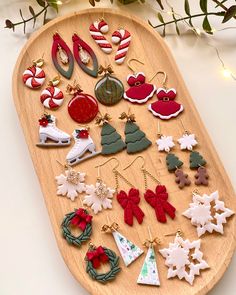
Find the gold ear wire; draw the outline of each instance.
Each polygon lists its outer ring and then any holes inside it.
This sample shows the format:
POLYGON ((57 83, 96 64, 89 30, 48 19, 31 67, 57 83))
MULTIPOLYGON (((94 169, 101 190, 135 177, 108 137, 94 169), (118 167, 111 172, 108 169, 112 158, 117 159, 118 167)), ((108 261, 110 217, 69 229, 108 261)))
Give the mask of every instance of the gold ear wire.
POLYGON ((144 65, 144 63, 138 59, 136 58, 132 58, 128 60, 127 63, 128 68, 134 73, 135 73, 135 70, 132 68, 131 63, 133 61, 135 61, 143 65, 144 65))
POLYGON ((99 168, 105 165, 109 162, 113 160, 116 160, 117 163, 115 167, 114 166, 112 170, 114 170, 112 171, 116 170, 116 169, 120 164, 119 160, 115 157, 113 157, 111 158, 99 165, 95 166, 95 168, 99 168))
POLYGON ((162 71, 159 71, 155 73, 154 76, 148 81, 150 82, 159 74, 165 75, 164 76, 164 78, 162 82, 162 86, 165 87, 166 85, 167 80, 167 76, 166 72, 162 71))
POLYGON ((140 155, 141 156, 138 156, 130 163, 122 170, 125 170, 132 166, 136 160, 140 158, 141 159, 143 160, 143 165, 142 163, 141 169, 143 169, 145 165, 145 161, 144 157, 140 155))

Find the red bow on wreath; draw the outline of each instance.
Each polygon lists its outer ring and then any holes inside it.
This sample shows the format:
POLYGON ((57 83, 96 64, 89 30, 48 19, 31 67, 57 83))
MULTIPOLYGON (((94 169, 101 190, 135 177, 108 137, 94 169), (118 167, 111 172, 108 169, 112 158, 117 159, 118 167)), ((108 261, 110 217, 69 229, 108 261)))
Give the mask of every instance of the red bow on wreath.
POLYGON ((144 214, 143 212, 138 205, 140 201, 139 192, 140 191, 134 188, 131 188, 129 191, 128 196, 126 192, 122 191, 120 191, 117 195, 117 199, 120 204, 124 210, 124 222, 131 226, 133 225, 133 216, 135 216, 139 224, 141 224, 143 222, 144 214))
POLYGON ((88 214, 87 213, 84 209, 80 208, 75 212, 75 216, 71 219, 71 224, 75 226, 77 226, 83 231, 84 231, 88 223, 91 223, 92 219, 92 216, 88 214))
POLYGON ((167 213, 173 220, 175 217, 175 213, 176 209, 167 201, 168 197, 168 194, 164 185, 157 185, 155 192, 155 194, 152 190, 148 189, 144 195, 146 201, 155 209, 156 217, 158 221, 164 223, 167 221, 165 213, 167 213))
POLYGON ((88 260, 92 262, 93 267, 96 269, 100 267, 101 263, 105 263, 109 261, 109 259, 104 250, 102 246, 99 246, 97 249, 87 252, 86 256, 88 260))

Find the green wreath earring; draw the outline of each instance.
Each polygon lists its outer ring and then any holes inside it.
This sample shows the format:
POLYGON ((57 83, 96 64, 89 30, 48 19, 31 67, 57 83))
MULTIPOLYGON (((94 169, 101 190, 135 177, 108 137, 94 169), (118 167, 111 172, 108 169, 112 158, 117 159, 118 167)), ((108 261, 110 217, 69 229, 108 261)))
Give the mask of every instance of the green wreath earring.
POLYGON ((97 281, 103 284, 105 284, 109 281, 115 279, 116 275, 122 270, 119 266, 119 256, 116 255, 116 253, 109 249, 105 247, 101 246, 97 247, 91 243, 90 242, 89 247, 89 248, 86 254, 85 260, 87 264, 86 267, 86 271, 92 279, 97 281), (110 271, 100 274, 96 271, 101 265, 102 263, 106 263, 109 262, 110 264, 110 271))
POLYGON ((90 237, 92 233, 92 220, 93 216, 89 215, 87 210, 83 208, 75 209, 75 211, 67 214, 66 214, 61 225, 63 238, 64 237, 67 241, 68 243, 76 246, 79 247, 81 246, 83 242, 85 242, 90 239, 90 237), (71 227, 75 227, 79 228, 83 231, 82 232, 78 237, 74 236, 71 232, 71 227))

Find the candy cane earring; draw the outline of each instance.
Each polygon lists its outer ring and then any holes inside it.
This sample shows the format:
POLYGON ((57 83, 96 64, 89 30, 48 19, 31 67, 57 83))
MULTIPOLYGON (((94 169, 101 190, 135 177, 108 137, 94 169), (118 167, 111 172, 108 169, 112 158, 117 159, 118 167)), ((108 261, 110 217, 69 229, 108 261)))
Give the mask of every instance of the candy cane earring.
POLYGON ((155 248, 154 250, 155 245, 159 245, 161 243, 159 238, 155 237, 154 239, 152 236, 151 231, 149 226, 148 225, 149 239, 146 239, 143 245, 148 249, 142 268, 137 281, 138 284, 149 285, 160 286, 160 282, 159 277, 155 254, 155 248))
POLYGON ((133 58, 128 60, 127 64, 129 68, 133 73, 133 74, 127 76, 127 81, 130 87, 126 90, 125 89, 124 95, 123 97, 132 103, 136 103, 140 104, 144 103, 148 101, 148 99, 152 98, 154 94, 156 91, 156 86, 145 82, 146 77, 144 73, 142 72, 135 72, 135 71, 131 66, 131 62, 134 61, 144 65, 144 63, 135 58, 133 58))
POLYGON ((62 39, 58 33, 53 34, 53 42, 51 52, 52 60, 57 71, 64 77, 68 79, 70 79, 72 75, 74 67, 74 59, 72 53, 70 49, 63 39, 62 39), (60 60, 60 62, 59 63, 58 56, 60 60))
POLYGON ((108 220, 108 224, 103 225, 102 228, 102 232, 107 233, 111 232, 116 243, 118 249, 124 262, 127 267, 143 254, 143 250, 142 250, 132 242, 129 240, 119 232, 118 233, 119 225, 115 222, 111 223, 109 222, 109 218, 107 218, 108 220))
POLYGON ((40 96, 40 100, 44 107, 50 109, 55 109, 59 108, 62 104, 64 100, 64 95, 62 91, 57 87, 56 87, 60 82, 60 76, 57 76, 50 80, 47 88, 43 90, 40 96))
POLYGON ((125 59, 130 45, 131 39, 131 35, 129 31, 125 29, 121 28, 117 30, 112 34, 112 42, 115 44, 119 44, 115 57, 115 62, 120 65, 121 64, 123 63, 125 59))
POLYGON ((173 118, 171 117, 176 117, 182 112, 184 108, 182 104, 180 104, 175 101, 176 95, 176 90, 173 88, 169 88, 169 90, 166 86, 167 79, 167 75, 164 71, 159 71, 152 77, 151 82, 158 74, 164 75, 164 78, 162 83, 162 87, 158 88, 156 94, 158 99, 159 100, 155 102, 150 104, 149 103, 148 110, 151 111, 154 116, 158 117, 163 120, 167 120, 173 118))
POLYGON ((138 156, 126 167, 123 169, 125 170, 132 166, 136 160, 141 159, 142 159, 143 163, 141 167, 141 171, 143 175, 144 179, 145 190, 144 197, 147 202, 148 203, 154 208, 157 220, 162 223, 166 223, 167 222, 166 215, 167 213, 173 220, 175 217, 175 213, 176 209, 167 201, 168 199, 168 193, 165 185, 161 185, 160 181, 153 176, 150 172, 145 169, 145 161, 143 157, 142 156, 138 156), (154 193, 152 190, 148 189, 147 182, 147 177, 151 178, 157 185, 154 193))
POLYGON ((108 54, 111 53, 112 49, 112 47, 111 45, 104 36, 103 34, 107 33, 109 29, 108 25, 103 18, 92 23, 89 28, 90 33, 95 42, 96 42, 103 52, 108 54))
POLYGON ((22 80, 23 78, 23 83, 28 87, 32 89, 36 89, 41 87, 43 84, 45 80, 45 72, 40 68, 43 66, 44 62, 43 58, 40 58, 40 59, 33 61, 33 65, 27 68, 23 73, 22 80))

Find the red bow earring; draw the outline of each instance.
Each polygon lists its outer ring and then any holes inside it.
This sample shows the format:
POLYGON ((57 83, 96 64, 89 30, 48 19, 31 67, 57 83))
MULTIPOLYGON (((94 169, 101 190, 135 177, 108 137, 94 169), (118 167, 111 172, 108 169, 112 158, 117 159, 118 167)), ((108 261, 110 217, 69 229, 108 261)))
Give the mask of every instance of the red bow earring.
POLYGON ((135 58, 131 58, 127 63, 129 69, 134 73, 127 76, 127 83, 128 83, 130 87, 124 92, 124 98, 131 102, 132 103, 142 104, 148 101, 148 99, 152 98, 154 94, 156 91, 156 86, 145 82, 146 78, 144 73, 142 72, 135 72, 135 71, 131 66, 131 62, 134 61, 139 62, 139 63, 144 65, 144 63, 135 58))
POLYGON ((144 179, 145 189, 144 197, 147 202, 154 208, 157 220, 162 223, 166 223, 167 219, 166 218, 166 214, 170 216, 173 220, 175 217, 175 213, 176 209, 168 202, 168 195, 166 187, 163 185, 161 185, 160 181, 153 176, 150 172, 145 169, 144 164, 145 166, 145 161, 143 157, 142 156, 138 156, 125 168, 123 169, 125 170, 128 168, 139 158, 143 160, 143 163, 141 167, 141 170, 143 174, 144 179), (157 185, 155 189, 155 192, 149 189, 148 190, 147 181, 147 176, 149 176, 153 181, 157 183, 157 185))

